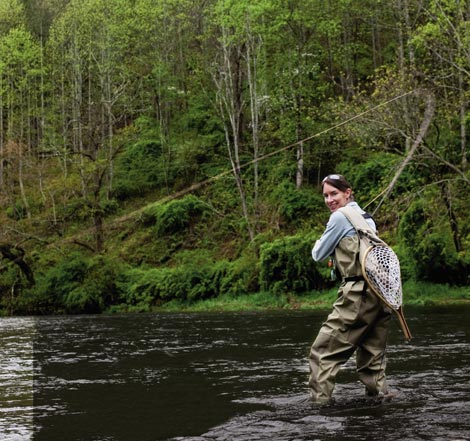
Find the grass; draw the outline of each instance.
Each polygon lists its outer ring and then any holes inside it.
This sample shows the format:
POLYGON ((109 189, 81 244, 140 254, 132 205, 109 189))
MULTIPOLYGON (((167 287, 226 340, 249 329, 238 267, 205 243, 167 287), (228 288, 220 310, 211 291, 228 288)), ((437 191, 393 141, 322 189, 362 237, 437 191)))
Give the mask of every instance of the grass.
MULTIPOLYGON (((312 292, 300 295, 288 294, 279 295, 263 292, 249 295, 231 296, 225 296, 192 302, 171 301, 157 308, 158 312, 227 312, 293 309, 300 310, 317 310, 330 309, 336 298, 337 290, 333 289, 325 292, 312 292)), ((446 285, 439 285, 422 282, 415 282, 407 281, 403 287, 405 305, 441 305, 462 304, 470 302, 470 287, 453 287, 446 285)))
POLYGON ((159 307, 157 311, 174 312, 180 311, 199 312, 217 312, 228 311, 226 312, 249 311, 278 310, 287 309, 324 309, 329 307, 334 301, 336 294, 335 290, 325 293, 320 293, 316 292, 300 296, 288 294, 279 295, 263 292, 248 295, 232 296, 222 296, 215 298, 197 301, 191 303, 180 301, 171 301, 159 307))
POLYGON ((459 287, 446 285, 432 284, 424 282, 407 281, 403 286, 404 298, 404 303, 410 305, 441 305, 464 304, 470 302, 470 286, 463 286, 459 287))

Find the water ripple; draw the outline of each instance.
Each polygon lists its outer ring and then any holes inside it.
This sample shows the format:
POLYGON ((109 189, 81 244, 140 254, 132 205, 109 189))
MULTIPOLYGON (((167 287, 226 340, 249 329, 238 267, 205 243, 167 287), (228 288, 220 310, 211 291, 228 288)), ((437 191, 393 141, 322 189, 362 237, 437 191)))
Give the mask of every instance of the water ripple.
POLYGON ((254 314, 185 314, 19 318, 0 318, 0 440, 11 441, 38 441, 153 441, 174 440, 197 441, 247 440, 294 441, 333 441, 374 439, 455 441, 470 438, 470 328, 468 320, 470 307, 463 308, 419 309, 407 312, 415 339, 410 344, 403 341, 397 326, 392 332, 388 352, 388 375, 390 387, 398 393, 392 401, 372 401, 364 399, 363 388, 357 380, 354 357, 342 368, 335 391, 335 402, 325 406, 316 406, 309 402, 306 390, 308 349, 324 317, 323 313, 297 312, 254 314))

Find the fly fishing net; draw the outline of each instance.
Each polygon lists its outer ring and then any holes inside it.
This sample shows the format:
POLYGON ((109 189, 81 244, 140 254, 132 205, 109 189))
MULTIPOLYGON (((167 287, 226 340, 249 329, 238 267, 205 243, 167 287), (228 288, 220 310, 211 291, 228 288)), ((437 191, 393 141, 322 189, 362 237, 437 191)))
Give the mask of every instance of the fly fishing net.
POLYGON ((362 266, 370 283, 371 287, 380 293, 391 308, 398 309, 402 304, 402 291, 400 267, 399 261, 396 255, 390 247, 378 245, 371 247, 365 256, 362 266))

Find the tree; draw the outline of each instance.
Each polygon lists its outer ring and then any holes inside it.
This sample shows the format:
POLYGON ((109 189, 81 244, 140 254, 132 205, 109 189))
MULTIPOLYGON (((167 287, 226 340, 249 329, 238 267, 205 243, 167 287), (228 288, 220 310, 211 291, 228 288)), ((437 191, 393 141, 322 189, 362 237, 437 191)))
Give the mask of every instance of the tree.
MULTIPOLYGON (((4 117, 0 125, 0 155, 7 160, 5 148, 9 144, 9 156, 15 160, 11 164, 15 166, 15 171, 10 171, 14 176, 14 180, 17 180, 21 198, 26 215, 31 218, 31 213, 23 178, 26 163, 35 157, 41 134, 39 130, 41 85, 40 80, 42 73, 40 63, 40 48, 33 40, 29 32, 22 28, 12 30, 0 40, 0 58, 2 62, 0 66, 0 85, 4 86, 0 90, 0 103, 1 113, 4 117)), ((3 183, 4 168, 2 168, 0 178, 3 183)))
POLYGON ((116 24, 130 20, 132 11, 126 1, 115 3, 111 9, 108 2, 97 0, 72 1, 63 15, 53 25, 48 46, 49 53, 54 62, 52 72, 57 78, 53 104, 60 109, 62 120, 59 129, 62 133, 63 146, 52 147, 57 151, 79 160, 72 165, 76 167, 81 177, 81 197, 93 220, 95 231, 95 250, 102 252, 104 245, 104 236, 103 223, 104 211, 103 204, 107 199, 112 186, 113 170, 113 162, 118 149, 114 142, 115 131, 128 114, 128 96, 126 92, 132 81, 124 68, 125 54, 130 51, 128 34, 130 29, 116 24))
POLYGON ((236 184, 239 193, 243 215, 246 221, 250 239, 254 239, 256 224, 255 216, 250 214, 248 196, 242 173, 242 148, 244 141, 244 131, 246 120, 250 120, 251 133, 253 172, 253 197, 254 211, 257 211, 258 188, 259 182, 257 161, 260 154, 260 123, 262 101, 258 91, 261 83, 259 75, 258 64, 263 55, 263 39, 254 23, 263 19, 264 9, 269 2, 254 6, 248 2, 236 2, 221 0, 216 6, 214 21, 216 28, 220 33, 218 39, 219 46, 216 56, 216 60, 212 74, 216 90, 217 104, 224 127, 228 154, 236 184))
POLYGON ((12 29, 25 25, 25 20, 24 9, 21 0, 3 0, 0 4, 0 36, 5 35, 12 29))
POLYGON ((452 125, 454 119, 452 115, 455 111, 459 116, 459 124, 460 164, 455 164, 463 170, 467 169, 468 162, 467 131, 468 122, 467 117, 468 90, 470 83, 470 39, 468 31, 468 23, 470 12, 467 1, 431 0, 427 10, 429 19, 416 30, 412 40, 413 47, 417 50, 429 76, 436 79, 436 85, 445 99, 448 123, 452 125))

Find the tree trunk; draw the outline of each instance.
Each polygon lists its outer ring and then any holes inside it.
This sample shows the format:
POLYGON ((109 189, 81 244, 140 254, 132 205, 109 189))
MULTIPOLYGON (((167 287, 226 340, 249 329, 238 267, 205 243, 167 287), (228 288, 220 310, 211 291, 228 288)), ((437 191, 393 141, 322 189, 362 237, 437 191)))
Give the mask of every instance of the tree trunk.
POLYGON ((250 98, 251 122, 251 127, 253 154, 253 180, 254 178, 253 191, 254 207, 255 213, 257 213, 259 190, 259 171, 258 160, 260 152, 259 140, 260 120, 260 98, 258 92, 258 77, 257 66, 260 47, 261 43, 251 33, 248 25, 247 24, 249 36, 246 46, 247 75, 250 98))
POLYGON ((431 93, 427 93, 425 97, 426 101, 426 106, 422 122, 418 134, 414 141, 405 158, 400 165, 400 166, 389 184, 380 202, 374 212, 378 209, 385 199, 389 197, 393 189, 401 174, 411 160, 414 154, 423 141, 423 140, 432 121, 435 109, 435 102, 434 97, 431 93))
MULTIPOLYGON (((0 95, 0 188, 4 189, 4 159, 3 161, 4 155, 4 128, 3 123, 4 119, 3 108, 4 103, 3 102, 3 97, 1 93, 0 95)), ((1 74, 0 77, 0 89, 2 86, 3 80, 1 74)))
POLYGON ((30 266, 24 261, 25 251, 21 248, 17 246, 9 244, 2 243, 0 246, 0 252, 4 258, 17 265, 20 269, 26 278, 30 286, 34 286, 35 282, 34 274, 30 266))
MULTIPOLYGON (((410 19, 407 16, 407 9, 404 11, 406 0, 397 0, 396 5, 396 12, 398 20, 398 67, 402 82, 405 83, 408 69, 408 64, 406 61, 406 30, 407 28, 406 21, 410 19)), ((407 100, 403 100, 403 113, 407 128, 410 129, 412 126, 411 118, 407 100)), ((405 148, 406 152, 409 152, 411 148, 411 138, 406 136, 405 143, 405 148)))
POLYGON ((457 219, 454 212, 452 204, 452 198, 448 182, 443 182, 440 186, 441 194, 445 205, 447 210, 447 214, 449 219, 449 223, 452 234, 454 245, 457 252, 463 251, 457 219))
POLYGON ((460 115, 460 136, 461 158, 461 167, 464 172, 467 168, 467 164, 466 137, 466 105, 467 101, 465 96, 467 92, 464 90, 464 86, 463 75, 459 69, 458 76, 459 93, 460 115))
POLYGON ((296 188, 300 189, 303 183, 304 167, 304 147, 303 142, 299 142, 297 148, 296 157, 297 161, 296 176, 296 188))
POLYGON ((241 121, 243 110, 241 83, 242 75, 240 61, 242 57, 242 51, 240 47, 235 44, 229 43, 227 29, 222 28, 223 36, 223 40, 221 49, 222 55, 220 70, 214 77, 217 89, 217 94, 220 113, 224 122, 224 130, 226 139, 229 158, 236 183, 239 193, 243 215, 246 221, 250 240, 254 240, 254 230, 251 224, 248 208, 246 194, 241 173, 240 150, 240 140, 242 129, 241 121))

